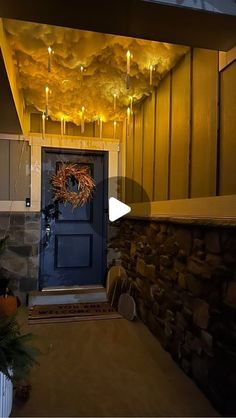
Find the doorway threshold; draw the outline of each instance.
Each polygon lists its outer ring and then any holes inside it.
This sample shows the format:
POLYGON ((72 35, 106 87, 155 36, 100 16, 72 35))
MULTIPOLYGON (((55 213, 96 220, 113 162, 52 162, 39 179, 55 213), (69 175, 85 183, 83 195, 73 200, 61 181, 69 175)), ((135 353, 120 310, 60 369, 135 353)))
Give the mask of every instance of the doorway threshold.
POLYGON ((28 306, 38 305, 69 304, 74 303, 72 304, 91 302, 103 302, 107 301, 107 296, 106 289, 102 286, 82 286, 76 287, 72 286, 72 287, 49 288, 51 289, 46 288, 42 291, 34 291, 29 293, 28 298, 28 306))
POLYGON ((42 288, 41 292, 51 292, 72 291, 76 290, 79 291, 92 290, 101 289, 105 289, 105 287, 101 285, 90 285, 78 286, 74 285, 76 286, 62 286, 50 287, 42 288))

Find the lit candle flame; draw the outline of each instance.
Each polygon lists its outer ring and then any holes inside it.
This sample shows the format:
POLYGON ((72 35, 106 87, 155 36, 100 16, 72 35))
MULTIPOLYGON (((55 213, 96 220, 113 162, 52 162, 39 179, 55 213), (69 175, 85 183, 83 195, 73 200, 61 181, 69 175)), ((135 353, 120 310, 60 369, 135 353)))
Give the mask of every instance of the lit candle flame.
POLYGON ((128 50, 126 54, 127 60, 127 75, 131 74, 130 73, 130 68, 131 56, 131 52, 128 50))
POLYGON ((127 136, 131 135, 130 134, 130 122, 131 110, 129 106, 127 109, 127 136))
POLYGON ((51 59, 52 53, 52 49, 49 45, 48 50, 48 72, 51 72, 51 59))
POLYGON ((45 134, 45 121, 46 117, 44 113, 42 113, 42 136, 44 140, 45 134))
POLYGON ((83 82, 83 80, 84 68, 81 64, 80 68, 81 78, 83 82))
POLYGON ((151 65, 149 66, 150 74, 150 85, 154 84, 153 83, 153 68, 154 70, 153 65, 151 65))
POLYGON ((64 119, 65 118, 61 117, 61 134, 62 138, 64 134, 64 119))
POLYGON ((116 111, 116 102, 117 96, 114 92, 113 97, 114 101, 113 99, 114 108, 114 111, 116 111))
POLYGON ((115 120, 113 123, 113 133, 114 139, 116 139, 116 135, 117 123, 115 120))
POLYGON ((81 84, 83 84, 84 78, 84 68, 81 64, 80 68, 81 78, 81 84))
POLYGON ((102 118, 101 116, 99 121, 100 131, 100 135, 99 135, 101 139, 102 137, 102 133, 103 123, 102 118))
POLYGON ((127 122, 128 126, 130 124, 130 120, 131 110, 129 106, 127 109, 127 122))
POLYGON ((133 111, 133 98, 134 97, 130 96, 130 112, 132 115, 133 111))
POLYGON ((130 51, 128 50, 126 54, 127 60, 127 73, 126 86, 128 90, 130 87, 130 72, 131 56, 132 56, 130 51))
POLYGON ((86 107, 82 106, 81 111, 81 133, 84 133, 84 116, 85 108, 86 107))
POLYGON ((48 99, 49 91, 49 87, 47 86, 45 87, 46 101, 47 106, 48 104, 48 99))
POLYGON ((48 116, 48 109, 49 95, 49 88, 47 85, 45 88, 45 94, 46 108, 46 119, 48 116))

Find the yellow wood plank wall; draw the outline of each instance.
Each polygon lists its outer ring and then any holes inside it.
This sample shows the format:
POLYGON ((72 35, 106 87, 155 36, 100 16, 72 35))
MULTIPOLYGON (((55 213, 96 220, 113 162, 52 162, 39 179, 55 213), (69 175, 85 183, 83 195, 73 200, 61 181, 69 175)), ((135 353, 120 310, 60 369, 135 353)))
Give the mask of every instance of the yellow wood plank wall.
POLYGON ((132 202, 133 188, 132 180, 133 178, 133 171, 134 153, 133 155, 134 145, 133 146, 134 136, 133 132, 134 124, 134 118, 132 117, 131 116, 129 126, 127 123, 126 126, 126 177, 125 188, 126 202, 128 203, 132 202))
POLYGON ((130 193, 129 201, 135 202, 150 200, 180 199, 230 194, 236 194, 236 106, 236 61, 220 73, 218 63, 218 51, 193 48, 161 82, 155 92, 142 103, 135 111, 133 136, 126 148, 127 171, 130 178, 132 171, 132 179, 143 187, 143 194, 140 188, 135 186, 132 191, 128 190, 126 194, 130 193), (219 95, 219 79, 222 83, 219 95), (221 110, 219 122, 219 106, 221 110))
POLYGON ((155 162, 154 185, 154 200, 164 200, 168 199, 168 184, 169 162, 170 140, 170 108, 171 86, 171 74, 168 74, 158 88, 156 94, 156 124, 155 147, 155 162))
POLYGON ((133 165, 133 175, 134 185, 133 190, 132 201, 135 203, 142 201, 142 188, 139 186, 142 185, 142 178, 143 144, 142 138, 143 126, 143 107, 141 106, 139 110, 135 113, 134 120, 134 137, 133 156, 134 160, 133 165))
POLYGON ((153 200, 154 170, 154 144, 155 122, 155 93, 145 100, 143 108, 143 159, 142 170, 143 188, 145 192, 143 195, 143 202, 147 199, 151 201, 153 200))
POLYGON ((192 84, 192 137, 190 185, 190 196, 194 198, 212 196, 216 195, 216 172, 217 150, 218 105, 218 53, 215 51, 200 49, 193 49, 192 84))
POLYGON ((219 177, 219 194, 222 195, 236 194, 236 61, 235 61, 221 72, 221 93, 220 132, 221 132, 220 139, 219 177))
POLYGON ((181 61, 172 71, 172 83, 171 106, 171 141, 170 164, 169 195, 169 199, 179 199, 188 197, 188 176, 189 154, 190 128, 190 73, 191 69, 190 52, 181 61))

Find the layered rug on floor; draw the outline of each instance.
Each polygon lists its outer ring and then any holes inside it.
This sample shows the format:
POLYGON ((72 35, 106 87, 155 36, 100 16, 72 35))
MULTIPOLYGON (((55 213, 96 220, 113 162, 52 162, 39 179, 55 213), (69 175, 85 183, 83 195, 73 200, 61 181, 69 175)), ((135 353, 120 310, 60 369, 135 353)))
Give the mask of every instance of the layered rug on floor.
POLYGON ((28 320, 30 324, 50 323, 59 322, 83 321, 94 320, 117 319, 123 318, 120 314, 114 310, 108 302, 86 302, 88 303, 68 304, 38 305, 30 306, 28 320))

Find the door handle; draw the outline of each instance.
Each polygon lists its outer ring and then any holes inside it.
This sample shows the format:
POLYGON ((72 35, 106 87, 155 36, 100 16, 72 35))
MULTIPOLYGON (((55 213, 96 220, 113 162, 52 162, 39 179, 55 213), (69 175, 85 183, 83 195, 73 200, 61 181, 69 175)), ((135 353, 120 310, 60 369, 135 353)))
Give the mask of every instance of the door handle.
POLYGON ((45 229, 45 245, 47 245, 49 243, 51 235, 51 228, 49 224, 46 224, 45 229))

